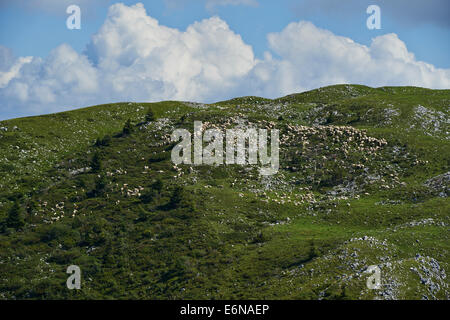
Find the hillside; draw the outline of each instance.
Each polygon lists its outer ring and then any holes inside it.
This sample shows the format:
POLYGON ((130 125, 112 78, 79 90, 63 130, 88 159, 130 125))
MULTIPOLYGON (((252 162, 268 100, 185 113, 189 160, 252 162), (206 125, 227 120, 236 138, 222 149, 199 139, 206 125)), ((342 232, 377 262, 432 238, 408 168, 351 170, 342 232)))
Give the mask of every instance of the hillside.
POLYGON ((449 219, 450 207, 450 90, 434 90, 411 87, 372 88, 358 85, 337 85, 275 99, 244 97, 211 104, 171 101, 156 103, 125 103, 107 104, 56 114, 0 121, 0 299, 419 299, 450 299, 448 272, 450 265, 449 219), (194 121, 202 121, 206 128, 228 129, 238 126, 280 129, 280 169, 274 176, 259 176, 259 165, 177 165, 172 164, 170 135, 176 128, 185 128, 192 132, 194 121), (73 264, 80 266, 82 273, 82 290, 68 290, 66 268, 73 264), (366 268, 377 264, 381 270, 382 289, 372 291, 366 287, 366 268), (25 221, 15 226, 8 218, 15 209, 25 221), (155 113, 155 121, 145 120, 149 107, 155 113), (127 119, 131 120, 130 132, 122 133, 127 119))

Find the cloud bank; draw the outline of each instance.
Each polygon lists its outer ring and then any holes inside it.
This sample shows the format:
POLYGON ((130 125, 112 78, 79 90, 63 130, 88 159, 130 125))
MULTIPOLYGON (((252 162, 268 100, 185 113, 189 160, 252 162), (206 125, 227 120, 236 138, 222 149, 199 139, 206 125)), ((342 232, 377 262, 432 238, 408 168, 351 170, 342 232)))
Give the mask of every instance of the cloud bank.
POLYGON ((388 34, 374 38, 369 47, 356 43, 348 38, 339 36, 304 21, 290 24, 279 33, 272 33, 267 36, 270 49, 262 59, 255 58, 252 48, 219 17, 214 17, 193 23, 184 31, 160 25, 157 20, 148 15, 141 4, 130 6, 116 4, 111 6, 104 24, 92 38, 84 53, 79 53, 66 44, 57 47, 46 58, 30 57, 13 58, 8 48, 0 47, 0 118, 5 118, 13 110, 16 115, 28 115, 59 111, 89 105, 119 101, 185 100, 211 102, 242 95, 254 95, 274 97, 337 83, 357 83, 372 86, 395 85, 411 85, 435 88, 450 88, 450 69, 439 69, 430 64, 416 60, 413 53, 409 52, 405 44, 394 34, 388 34))

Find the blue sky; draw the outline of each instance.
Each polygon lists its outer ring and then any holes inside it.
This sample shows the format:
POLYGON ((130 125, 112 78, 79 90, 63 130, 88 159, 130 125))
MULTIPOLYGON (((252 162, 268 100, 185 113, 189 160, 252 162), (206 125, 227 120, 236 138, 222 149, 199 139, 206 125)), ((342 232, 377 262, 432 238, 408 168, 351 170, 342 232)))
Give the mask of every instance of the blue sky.
MULTIPOLYGON (((147 16, 140 18, 157 20, 163 28, 153 29, 125 30, 108 17, 108 10, 117 1, 99 0, 95 1, 81 0, 26 0, 8 1, 0 0, 0 68, 0 119, 12 117, 64 110, 89 104, 107 102, 125 99, 152 101, 169 98, 190 99, 209 102, 237 95, 255 94, 271 97, 313 88, 307 82, 317 86, 345 82, 356 82, 371 85, 419 85, 430 87, 448 88, 450 61, 448 53, 450 48, 449 2, 437 0, 425 1, 407 0, 341 0, 282 0, 278 1, 260 0, 141 0, 147 16), (205 44, 201 52, 210 51, 219 59, 224 55, 230 56, 229 63, 234 64, 229 77, 219 77, 210 73, 205 75, 206 70, 229 70, 224 66, 215 64, 214 59, 197 57, 199 48, 194 48, 186 65, 201 65, 203 71, 182 73, 183 82, 154 72, 180 73, 184 71, 168 69, 156 71, 154 61, 169 65, 173 63, 155 54, 161 50, 171 53, 173 49, 164 42, 165 27, 178 34, 174 37, 189 47, 189 41, 197 41, 186 30, 203 21, 197 34, 205 44), (102 77, 128 77, 132 72, 130 62, 121 69, 112 69, 111 65, 121 64, 126 53, 136 67, 148 68, 148 74, 140 74, 140 79, 149 80, 148 86, 140 90, 125 90, 123 84, 111 83, 108 87, 99 82, 86 87, 83 75, 75 75, 69 80, 59 74, 49 73, 50 65, 67 65, 61 55, 70 56, 71 66, 77 68, 77 62, 102 83, 102 77), (335 74, 326 77, 320 63, 316 69, 308 69, 306 65, 315 65, 313 48, 319 47, 310 34, 339 46, 340 36, 353 40, 360 48, 344 47, 343 52, 364 56, 364 47, 369 48, 369 58, 361 58, 360 71, 345 73, 340 67, 349 67, 348 57, 334 60, 332 50, 320 58, 324 65, 335 74), (69 4, 79 4, 82 13, 81 30, 67 30, 65 8, 69 4), (382 30, 369 30, 366 26, 366 9, 369 4, 378 4, 381 9, 382 30), (136 50, 130 50, 115 54, 102 51, 100 43, 111 45, 108 36, 116 32, 121 40, 109 50, 127 46, 126 36, 131 37, 136 50), (219 25, 227 32, 222 35, 236 47, 222 46, 217 43, 208 44, 208 29, 219 25), (378 63, 378 70, 395 62, 398 72, 394 78, 379 77, 374 67, 367 75, 363 69, 378 63), (147 32, 156 32, 160 43, 151 48, 141 49, 146 38, 141 35, 147 32), (305 76, 300 78, 283 70, 289 67, 304 71, 305 76), (424 73, 420 68, 428 68, 426 78, 408 79, 413 75, 424 73), (433 66, 417 65, 418 70, 408 69, 410 65, 423 62, 433 66), (284 83, 284 87, 269 83, 269 78, 284 83), (287 29, 289 23, 310 22, 287 29), (205 90, 197 89, 212 82, 215 86, 205 90), (155 94, 150 88, 163 90, 165 94, 155 94), (96 61, 110 61, 108 65, 96 65, 96 61), (373 39, 378 37, 380 43, 372 48, 373 39), (256 85, 243 87, 241 82, 250 82, 256 85), (32 60, 17 60, 22 57, 32 57, 32 60), (46 84, 37 87, 31 81, 46 84), (399 57, 404 60, 401 66, 397 64, 399 57), (242 49, 248 56, 238 56, 242 49), (66 85, 53 84, 62 80, 66 85), (273 41, 269 42, 269 34, 273 34, 273 41), (216 16, 218 20, 205 20, 216 16), (94 34, 99 39, 93 42, 94 34), (109 29, 105 28, 109 18, 109 29), (86 99, 78 98, 81 93, 86 99), (122 59, 113 62, 114 57, 122 59), (385 35, 395 34, 394 38, 385 35), (243 39, 241 44, 236 37, 243 39)), ((120 19, 134 15, 128 8, 133 8, 137 1, 119 1, 125 5, 116 12, 120 19)), ((126 84, 137 86, 133 81, 126 84)))

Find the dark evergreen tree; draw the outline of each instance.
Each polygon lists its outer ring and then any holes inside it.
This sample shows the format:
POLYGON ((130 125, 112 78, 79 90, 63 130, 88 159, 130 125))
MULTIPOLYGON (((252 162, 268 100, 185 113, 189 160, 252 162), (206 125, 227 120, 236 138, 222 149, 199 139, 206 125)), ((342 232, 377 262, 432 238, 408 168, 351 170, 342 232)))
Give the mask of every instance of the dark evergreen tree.
POLYGON ((105 135, 101 141, 102 146, 109 146, 111 142, 112 139, 110 135, 105 135))
POLYGON ((149 216, 149 212, 145 209, 144 208, 142 205, 139 205, 138 208, 138 216, 140 221, 146 221, 150 215, 149 216))
POLYGON ((91 161, 91 164, 92 172, 96 173, 97 172, 101 171, 102 167, 102 165, 99 153, 97 152, 96 152, 93 157, 91 161))
POLYGON ((37 212, 38 208, 38 204, 35 199, 31 199, 28 203, 27 209, 26 212, 27 213, 26 217, 26 221, 28 222, 32 222, 33 217, 36 210, 37 212))
POLYGON ((148 189, 142 194, 140 198, 142 201, 142 202, 147 204, 152 202, 155 199, 156 195, 156 191, 153 189, 148 189))
POLYGON ((97 178, 95 182, 95 186, 94 195, 97 196, 98 196, 104 193, 105 189, 107 183, 105 178, 104 175, 101 175, 101 176, 97 178))
POLYGON ((25 225, 22 208, 21 207, 19 202, 17 198, 14 202, 13 206, 11 208, 8 213, 8 216, 6 220, 6 226, 10 228, 19 229, 25 225))
POLYGON ((123 135, 130 135, 133 131, 133 126, 130 119, 128 119, 125 124, 123 128, 123 132, 122 130, 123 135))
POLYGON ((163 182, 159 177, 151 186, 153 190, 157 191, 159 195, 161 193, 163 186, 163 182))
POLYGON ((314 241, 310 241, 310 246, 308 254, 308 260, 311 260, 319 256, 314 241))
POLYGON ((183 187, 179 186, 176 186, 172 194, 170 201, 170 206, 174 208, 178 207, 183 199, 184 197, 184 191, 183 187))
POLYGON ((98 138, 96 139, 95 146, 98 147, 105 146, 109 146, 111 142, 112 139, 111 136, 107 135, 105 135, 102 139, 98 138))
POLYGON ((188 211, 192 211, 194 208, 194 204, 191 198, 187 193, 183 186, 176 186, 173 192, 169 203, 169 207, 174 208, 183 208, 187 210, 188 211))
POLYGON ((145 118, 147 122, 150 122, 155 120, 156 119, 153 111, 151 107, 150 106, 148 110, 145 118))

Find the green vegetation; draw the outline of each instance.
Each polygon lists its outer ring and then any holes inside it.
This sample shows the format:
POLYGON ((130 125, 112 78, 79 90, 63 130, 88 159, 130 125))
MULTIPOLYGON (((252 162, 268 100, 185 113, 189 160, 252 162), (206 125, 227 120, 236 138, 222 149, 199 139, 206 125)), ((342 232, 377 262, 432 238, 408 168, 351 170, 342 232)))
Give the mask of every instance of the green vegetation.
POLYGON ((449 117, 450 91, 407 87, 368 88, 364 86, 338 85, 273 100, 255 97, 243 97, 208 105, 177 102, 108 104, 55 114, 1 121, 0 143, 0 299, 393 299, 449 299, 449 238, 450 122, 449 117), (259 166, 220 165, 216 166, 173 165, 170 156, 173 145, 169 137, 175 128, 185 128, 192 132, 196 119, 209 128, 227 129, 242 125, 280 129, 280 171, 273 176, 260 177, 259 166), (66 268, 72 264, 80 266, 82 273, 81 291, 66 289, 66 268), (381 270, 382 290, 368 290, 366 267, 377 264, 381 270))

